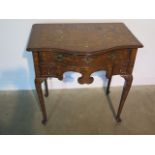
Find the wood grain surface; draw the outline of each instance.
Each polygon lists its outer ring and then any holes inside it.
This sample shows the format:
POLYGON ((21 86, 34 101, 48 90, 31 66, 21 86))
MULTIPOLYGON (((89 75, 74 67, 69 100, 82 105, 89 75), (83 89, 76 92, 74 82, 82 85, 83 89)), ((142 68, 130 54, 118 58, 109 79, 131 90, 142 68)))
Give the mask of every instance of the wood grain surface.
POLYGON ((136 57, 137 49, 143 46, 129 30, 123 23, 91 23, 79 24, 75 24, 37 24, 33 25, 27 49, 28 51, 32 51, 33 55, 34 64, 35 72, 35 84, 43 116, 42 124, 47 122, 47 115, 45 106, 44 101, 42 89, 42 84, 44 81, 45 87, 45 97, 49 96, 48 95, 48 91, 47 78, 52 77, 58 78, 59 80, 63 80, 64 73, 68 71, 72 71, 81 73, 81 77, 77 79, 80 84, 91 84, 95 79, 90 75, 97 71, 106 70, 106 77, 109 79, 106 91, 107 95, 109 94, 110 90, 110 86, 111 80, 113 75, 120 75, 125 81, 120 102, 117 113, 115 117, 117 122, 121 121, 120 115, 132 84, 133 77, 132 73, 136 57))
POLYGON ((86 54, 86 53, 90 54, 98 52, 98 53, 101 52, 114 49, 125 48, 139 48, 144 46, 134 37, 134 36, 129 30, 123 23, 84 23, 76 24, 78 23, 74 24, 34 24, 32 28, 31 34, 27 48, 28 51, 53 51, 53 49, 68 53, 76 52, 76 54, 86 54))

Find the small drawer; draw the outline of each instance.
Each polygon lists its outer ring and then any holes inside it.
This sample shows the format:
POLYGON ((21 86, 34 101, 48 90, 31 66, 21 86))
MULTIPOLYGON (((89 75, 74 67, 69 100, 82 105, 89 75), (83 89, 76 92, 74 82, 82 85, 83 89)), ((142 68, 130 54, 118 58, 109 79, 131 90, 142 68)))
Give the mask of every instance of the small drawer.
POLYGON ((127 74, 128 70, 129 64, 127 60, 126 62, 121 62, 117 64, 115 64, 113 70, 113 74, 116 75, 121 74, 119 75, 128 74, 128 72, 127 74))
POLYGON ((40 65, 39 69, 40 67, 40 72, 41 76, 48 76, 46 77, 50 76, 53 76, 55 73, 56 75, 56 73, 58 69, 55 65, 40 65))
POLYGON ((85 66, 91 63, 93 63, 93 57, 89 56, 81 55, 74 55, 62 53, 45 52, 44 52, 40 52, 39 55, 39 64, 42 65, 49 65, 54 63, 55 64, 62 66, 85 66))
POLYGON ((49 76, 53 74, 55 74, 59 72, 59 70, 63 70, 67 69, 72 70, 78 70, 75 68, 85 68, 83 67, 95 68, 99 69, 106 68, 109 66, 114 66, 113 72, 115 73, 113 74, 121 74, 125 73, 127 69, 130 56, 130 52, 126 49, 122 49, 124 50, 116 50, 112 51, 104 52, 100 54, 88 55, 74 55, 63 53, 57 52, 40 52, 39 54, 39 58, 40 74, 44 76, 49 76), (74 65, 74 69, 73 67, 74 65))
POLYGON ((39 62, 43 64, 49 64, 55 62, 65 62, 66 60, 66 58, 64 54, 51 52, 40 52, 39 55, 39 62))
POLYGON ((107 58, 109 62, 117 63, 121 61, 123 61, 129 59, 129 55, 130 53, 125 49, 123 50, 117 50, 111 51, 106 54, 106 58, 107 58))

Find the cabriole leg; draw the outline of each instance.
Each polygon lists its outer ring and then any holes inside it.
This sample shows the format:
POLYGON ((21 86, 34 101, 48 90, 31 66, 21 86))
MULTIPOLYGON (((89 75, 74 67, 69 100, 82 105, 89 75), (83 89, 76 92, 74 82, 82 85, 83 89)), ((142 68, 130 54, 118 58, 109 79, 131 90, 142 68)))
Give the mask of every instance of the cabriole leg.
POLYGON ((128 94, 131 87, 131 85, 133 80, 133 76, 131 75, 121 75, 121 78, 122 76, 125 80, 125 81, 122 94, 121 97, 121 98, 118 110, 116 117, 117 122, 121 122, 121 120, 120 115, 124 105, 126 99, 128 94))
POLYGON ((48 87, 47 79, 45 79, 44 83, 45 81, 45 97, 48 97, 49 94, 48 87))
POLYGON ((110 92, 110 86, 112 78, 112 75, 109 79, 108 77, 108 82, 106 90, 106 91, 107 96, 110 92))
POLYGON ((42 123, 45 124, 47 120, 46 108, 45 107, 43 95, 42 91, 41 84, 45 79, 41 78, 35 78, 35 84, 38 96, 39 100, 42 113, 43 117, 42 123))

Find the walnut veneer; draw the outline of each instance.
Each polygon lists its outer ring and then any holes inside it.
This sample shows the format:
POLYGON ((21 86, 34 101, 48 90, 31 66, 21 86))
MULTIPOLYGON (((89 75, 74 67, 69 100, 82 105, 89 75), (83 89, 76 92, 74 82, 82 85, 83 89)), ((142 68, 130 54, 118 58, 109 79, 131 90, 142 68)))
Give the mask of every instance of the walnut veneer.
POLYGON ((43 123, 47 122, 47 116, 41 87, 41 83, 45 81, 45 85, 46 91, 45 96, 48 96, 47 77, 55 77, 62 81, 63 77, 63 73, 67 71, 73 71, 81 73, 83 75, 77 80, 81 84, 87 83, 88 84, 92 83, 94 79, 90 76, 93 72, 102 70, 106 70, 106 75, 109 80, 107 88, 107 93, 108 95, 112 76, 115 75, 121 75, 125 80, 125 82, 119 106, 116 118, 117 121, 121 121, 120 116, 122 109, 130 88, 132 83, 133 78, 132 73, 136 56, 137 49, 143 47, 143 46, 128 29, 123 23, 83 23, 77 24, 37 24, 33 25, 29 42, 27 47, 27 51, 32 51, 36 76, 35 79, 35 83, 43 115, 43 123))

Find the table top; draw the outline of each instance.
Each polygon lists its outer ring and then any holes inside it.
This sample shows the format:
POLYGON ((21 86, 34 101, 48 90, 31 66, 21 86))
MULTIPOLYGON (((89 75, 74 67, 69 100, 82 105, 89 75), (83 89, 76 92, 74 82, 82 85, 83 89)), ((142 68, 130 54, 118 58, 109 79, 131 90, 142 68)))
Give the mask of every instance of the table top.
POLYGON ((65 51, 69 53, 75 52, 83 54, 97 52, 105 51, 114 49, 127 48, 139 48, 143 47, 143 46, 123 23, 75 23, 69 24, 71 23, 68 23, 64 24, 34 24, 32 28, 30 37, 29 42, 27 47, 27 51, 52 51, 53 49, 57 49, 61 51, 65 51))

